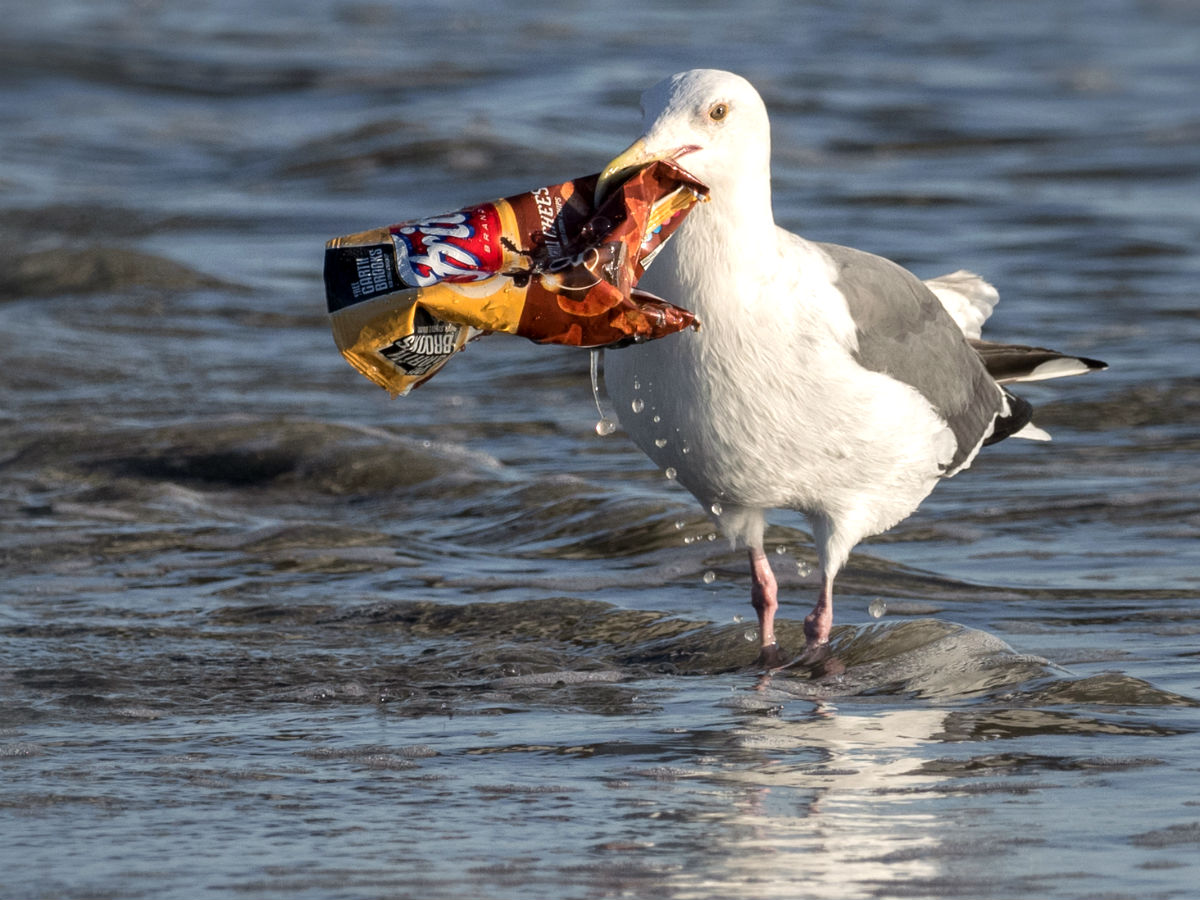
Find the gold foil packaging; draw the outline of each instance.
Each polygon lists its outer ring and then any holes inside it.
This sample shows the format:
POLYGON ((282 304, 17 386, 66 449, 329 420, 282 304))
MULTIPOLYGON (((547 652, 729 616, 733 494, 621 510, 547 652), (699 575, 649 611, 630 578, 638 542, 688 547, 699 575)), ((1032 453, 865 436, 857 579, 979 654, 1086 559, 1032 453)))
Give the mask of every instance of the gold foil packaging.
POLYGON ((336 238, 326 244, 324 278, 331 325, 338 348, 355 368, 393 394, 403 394, 432 377, 451 356, 480 334, 499 332, 520 335, 534 341, 590 348, 615 346, 660 338, 698 324, 690 312, 635 288, 654 255, 708 189, 670 162, 655 162, 635 173, 596 207, 593 198, 598 176, 593 175, 449 213, 336 238))

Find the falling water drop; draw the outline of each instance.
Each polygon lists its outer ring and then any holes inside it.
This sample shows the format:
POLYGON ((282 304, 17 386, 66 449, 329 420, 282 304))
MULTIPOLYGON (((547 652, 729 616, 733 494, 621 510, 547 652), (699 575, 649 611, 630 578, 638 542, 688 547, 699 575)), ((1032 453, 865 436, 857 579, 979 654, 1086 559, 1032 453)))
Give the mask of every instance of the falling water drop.
POLYGON ((716 579, 716 574, 712 570, 708 570, 703 574, 702 579, 705 584, 712 584, 716 579))
POLYGON ((736 624, 740 624, 745 618, 741 615, 733 615, 733 622, 736 624))
POLYGON ((711 503, 710 509, 713 514, 718 517, 722 515, 723 509, 722 505, 718 502, 711 503))
POLYGON ((676 530, 682 530, 686 525, 686 521, 681 519, 674 521, 674 526, 676 530))
POLYGON ((797 561, 796 565, 797 573, 801 578, 804 578, 811 574, 812 568, 805 562, 801 561, 797 561))
POLYGON ((755 630, 746 630, 743 634, 744 639, 748 642, 754 642, 757 638, 757 634, 755 630))
POLYGON ((631 410, 635 413, 640 413, 644 408, 644 401, 640 398, 634 398, 631 402, 631 410))
POLYGON ((603 409, 602 411, 599 395, 599 371, 600 363, 604 350, 594 349, 590 353, 590 374, 594 400, 599 414, 603 417, 603 409))
POLYGON ((661 421, 661 416, 656 414, 653 417, 652 421, 656 424, 660 423, 661 421))
POLYGON ((661 448, 665 447, 669 441, 665 438, 659 438, 654 441, 656 447, 661 448))
POLYGON ((776 547, 775 552, 778 555, 782 555, 786 553, 786 547, 782 545, 776 547))
POLYGON ((598 435, 605 436, 613 433, 617 427, 616 423, 605 415, 600 399, 599 378, 599 368, 603 350, 592 350, 590 360, 590 373, 593 396, 597 411, 601 419, 595 424, 595 430, 598 435))
POLYGON ((664 476, 669 480, 674 480, 677 475, 676 469, 672 467, 667 467, 664 472, 664 476))
POLYGON ((868 612, 874 618, 879 618, 883 616, 886 611, 886 602, 881 598, 876 597, 869 605, 868 612))

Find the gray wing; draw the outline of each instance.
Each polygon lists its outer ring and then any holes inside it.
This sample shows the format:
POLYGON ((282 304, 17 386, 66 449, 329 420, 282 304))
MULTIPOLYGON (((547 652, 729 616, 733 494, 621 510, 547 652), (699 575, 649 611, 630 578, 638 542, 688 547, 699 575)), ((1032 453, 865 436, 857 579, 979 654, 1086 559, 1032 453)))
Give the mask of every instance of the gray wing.
POLYGON ((889 260, 855 249, 824 243, 818 245, 832 260, 838 271, 836 286, 844 296, 857 329, 858 347, 856 359, 864 368, 883 373, 918 390, 951 428, 957 443, 956 453, 946 470, 953 472, 968 460, 1004 408, 1004 395, 941 302, 916 276, 889 260))

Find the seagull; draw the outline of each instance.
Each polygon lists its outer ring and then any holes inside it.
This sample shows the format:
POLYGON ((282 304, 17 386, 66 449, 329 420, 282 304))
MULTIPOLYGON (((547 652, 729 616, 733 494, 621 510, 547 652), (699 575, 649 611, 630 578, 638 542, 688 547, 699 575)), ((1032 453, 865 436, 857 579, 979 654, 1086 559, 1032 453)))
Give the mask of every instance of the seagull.
POLYGON ((810 241, 775 225, 771 203, 769 118, 763 101, 748 80, 729 72, 698 68, 665 79, 643 94, 644 134, 602 170, 596 196, 602 197, 637 169, 659 159, 673 161, 710 187, 708 201, 695 207, 655 258, 639 286, 690 309, 702 323, 699 330, 619 350, 605 358, 605 385, 625 431, 653 462, 691 492, 731 542, 748 548, 752 605, 757 614, 761 646, 757 664, 773 669, 789 663, 773 632, 779 592, 763 543, 766 513, 774 509, 797 510, 809 521, 819 561, 820 593, 804 623, 806 648, 797 661, 826 655, 833 621, 833 583, 855 545, 907 518, 940 481, 969 467, 981 447, 1012 436, 1045 441, 1050 435, 1033 425, 1031 405, 1007 391, 1010 383, 1078 374, 1107 367, 1101 362, 1041 348, 983 342, 979 330, 999 296, 983 278, 962 270, 926 282, 886 258, 843 246, 810 241))

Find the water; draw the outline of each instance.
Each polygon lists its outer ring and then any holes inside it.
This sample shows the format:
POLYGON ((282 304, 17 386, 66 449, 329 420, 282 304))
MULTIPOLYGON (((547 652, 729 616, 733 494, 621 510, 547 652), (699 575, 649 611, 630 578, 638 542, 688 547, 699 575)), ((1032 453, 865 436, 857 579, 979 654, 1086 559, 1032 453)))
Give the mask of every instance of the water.
MULTIPOLYGON (((1190 3, 1161 0, 974 6, 926 0, 881 4, 658 4, 646 11, 465 2, 429 9, 368 2, 49 3, 7 7, 0 42, 0 467, 0 772, 0 895, 28 897, 1096 897, 1187 897, 1200 877, 1200 674, 1200 362, 1200 263, 1200 23, 1190 3), (735 68, 759 84, 774 114, 775 204, 781 224, 893 257, 927 277, 963 266, 985 273, 1002 291, 989 334, 1107 359, 1108 373, 1023 390, 1056 442, 992 447, 897 529, 862 546, 839 581, 835 667, 759 678, 744 553, 714 539, 709 515, 617 434, 597 437, 587 355, 495 336, 474 345, 418 393, 392 402, 340 360, 325 323, 319 267, 326 238, 594 172, 637 134, 637 93, 664 74, 698 64, 735 68)), ((767 534, 783 597, 779 639, 795 647, 816 588, 803 522, 780 515, 767 534)))

